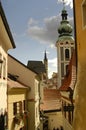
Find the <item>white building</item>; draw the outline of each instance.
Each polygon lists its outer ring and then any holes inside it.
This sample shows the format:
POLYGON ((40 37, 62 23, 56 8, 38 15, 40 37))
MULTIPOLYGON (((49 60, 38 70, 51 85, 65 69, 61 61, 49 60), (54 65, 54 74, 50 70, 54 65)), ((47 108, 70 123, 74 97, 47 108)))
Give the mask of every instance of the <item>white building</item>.
POLYGON ((68 14, 66 9, 64 8, 66 7, 64 7, 61 14, 62 18, 62 22, 61 20, 60 25, 58 29, 59 36, 57 41, 56 44, 57 49, 58 63, 57 61, 58 65, 58 87, 59 87, 61 86, 65 76, 67 74, 67 70, 69 62, 71 58, 73 51, 75 47, 74 39, 72 35, 72 26, 70 25, 68 20, 67 17, 68 14))
POLYGON ((6 17, 4 13, 4 12, 1 2, 0 3, 0 130, 4 130, 7 126, 7 120, 4 119, 8 119, 4 117, 7 117, 7 64, 8 60, 7 57, 8 59, 7 54, 8 56, 7 51, 10 49, 15 48, 15 44, 11 33, 10 30, 10 29, 7 22, 6 17))

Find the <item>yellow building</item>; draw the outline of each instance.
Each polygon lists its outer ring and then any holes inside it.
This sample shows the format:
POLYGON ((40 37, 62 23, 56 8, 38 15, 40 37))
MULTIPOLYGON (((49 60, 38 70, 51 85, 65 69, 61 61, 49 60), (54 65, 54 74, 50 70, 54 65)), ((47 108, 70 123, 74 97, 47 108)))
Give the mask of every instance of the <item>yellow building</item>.
MULTIPOLYGON (((17 81, 21 83, 26 86, 28 86, 29 92, 27 95, 27 100, 28 108, 27 108, 29 112, 28 123, 28 130, 35 130, 39 129, 40 125, 40 120, 39 105, 39 99, 40 101, 39 92, 39 87, 40 87, 38 74, 29 69, 28 67, 19 61, 15 58, 13 56, 9 55, 8 58, 8 72, 13 75, 17 77, 16 78, 18 77, 17 81)), ((23 91, 25 91, 23 87, 21 90, 20 88, 20 92, 22 91, 23 92, 22 95, 22 99, 21 97, 21 93, 14 93, 16 94, 16 98, 15 101, 18 101, 25 100, 24 97, 25 92, 23 91)), ((8 110, 9 112, 9 113, 13 114, 13 111, 10 111, 10 106, 8 110)), ((8 102, 10 103, 10 98, 8 98, 9 100, 8 102)), ((19 90, 17 87, 16 90, 19 90)), ((18 130, 20 130, 19 128, 21 127, 19 127, 18 130)), ((10 96, 9 94, 8 96, 10 96)), ((13 103, 13 100, 12 101, 13 103)))
POLYGON ((4 13, 4 11, 0 0, 0 130, 5 130, 3 129, 7 128, 7 67, 8 63, 7 52, 9 49, 15 48, 15 44, 11 33, 10 30, 9 26, 8 25, 6 17, 4 13))
POLYGON ((9 76, 7 77, 9 77, 7 82, 8 86, 8 129, 11 130, 17 129, 15 130, 26 129, 24 130, 28 129, 28 121, 29 113, 27 103, 27 101, 28 89, 29 91, 28 87, 21 83, 17 81, 17 80, 16 76, 9 74, 9 76))
POLYGON ((86 59, 85 61, 86 55, 86 0, 75 0, 73 1, 74 3, 74 8, 75 24, 75 38, 76 42, 77 56, 77 80, 75 88, 75 106, 74 121, 74 125, 73 123, 74 130, 85 130, 86 128, 86 111, 85 113, 86 109, 86 59))

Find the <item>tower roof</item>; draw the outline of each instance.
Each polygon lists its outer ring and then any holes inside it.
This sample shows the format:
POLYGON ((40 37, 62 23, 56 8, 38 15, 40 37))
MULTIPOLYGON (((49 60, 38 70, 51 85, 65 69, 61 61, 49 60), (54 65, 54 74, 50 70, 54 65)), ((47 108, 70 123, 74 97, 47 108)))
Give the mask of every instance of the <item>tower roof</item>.
POLYGON ((47 60, 47 58, 46 49, 44 55, 44 60, 48 61, 47 60))
POLYGON ((67 36, 71 36, 72 30, 72 26, 70 25, 68 20, 67 19, 68 14, 66 9, 64 8, 66 7, 63 7, 61 15, 62 17, 62 22, 61 20, 60 25, 58 29, 58 33, 60 34, 59 37, 64 36, 64 35, 67 36))

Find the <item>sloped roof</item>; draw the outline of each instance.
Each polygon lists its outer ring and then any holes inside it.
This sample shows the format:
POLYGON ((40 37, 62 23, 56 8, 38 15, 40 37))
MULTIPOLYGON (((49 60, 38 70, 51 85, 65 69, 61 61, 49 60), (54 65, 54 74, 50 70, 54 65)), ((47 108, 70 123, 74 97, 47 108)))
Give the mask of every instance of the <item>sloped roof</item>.
POLYGON ((14 57, 12 55, 8 54, 8 59, 10 57, 11 58, 23 66, 27 69, 33 72, 33 73, 37 73, 35 72, 29 68, 24 64, 20 61, 14 57))
POLYGON ((46 71, 45 66, 42 61, 28 61, 27 67, 38 74, 43 73, 47 72, 46 71))
POLYGON ((44 92, 43 90, 44 94, 43 92, 44 96, 43 104, 40 105, 40 109, 44 111, 57 110, 61 109, 61 105, 60 98, 61 97, 60 92, 56 89, 52 89, 44 88, 44 92))
POLYGON ((76 58, 75 51, 74 51, 70 61, 69 63, 68 70, 68 74, 65 76, 62 86, 58 89, 62 91, 66 91, 70 88, 69 87, 72 89, 74 89, 76 78, 76 58))
POLYGON ((23 84, 18 81, 13 80, 9 78, 7 80, 7 84, 9 89, 17 88, 24 89, 29 89, 29 87, 23 84))
POLYGON ((60 94, 58 90, 56 89, 52 89, 44 88, 44 100, 49 100, 47 101, 51 100, 55 100, 60 98, 60 94))

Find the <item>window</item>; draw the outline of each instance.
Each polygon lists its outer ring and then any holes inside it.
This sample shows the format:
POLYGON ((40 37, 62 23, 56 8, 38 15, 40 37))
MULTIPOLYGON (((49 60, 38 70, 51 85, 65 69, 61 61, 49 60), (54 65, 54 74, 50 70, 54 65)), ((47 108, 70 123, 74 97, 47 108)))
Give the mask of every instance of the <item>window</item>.
POLYGON ((68 44, 68 42, 65 43, 68 44))
POLYGON ((23 100, 23 106, 22 104, 23 108, 23 112, 24 111, 26 110, 26 106, 27 104, 26 100, 23 100))
POLYGON ((69 49, 65 49, 65 59, 68 60, 69 60, 69 49))
POLYGON ((23 113, 25 111, 26 107, 26 102, 25 99, 22 103, 22 101, 16 102, 13 103, 13 113, 14 115, 23 113))
POLYGON ((65 60, 64 59, 63 47, 60 47, 61 56, 61 60, 65 60))
POLYGON ((83 20, 83 26, 86 26, 86 0, 83 0, 82 7, 83 20))
POLYGON ((16 115, 17 113, 17 103, 16 101, 13 105, 13 114, 16 115))

